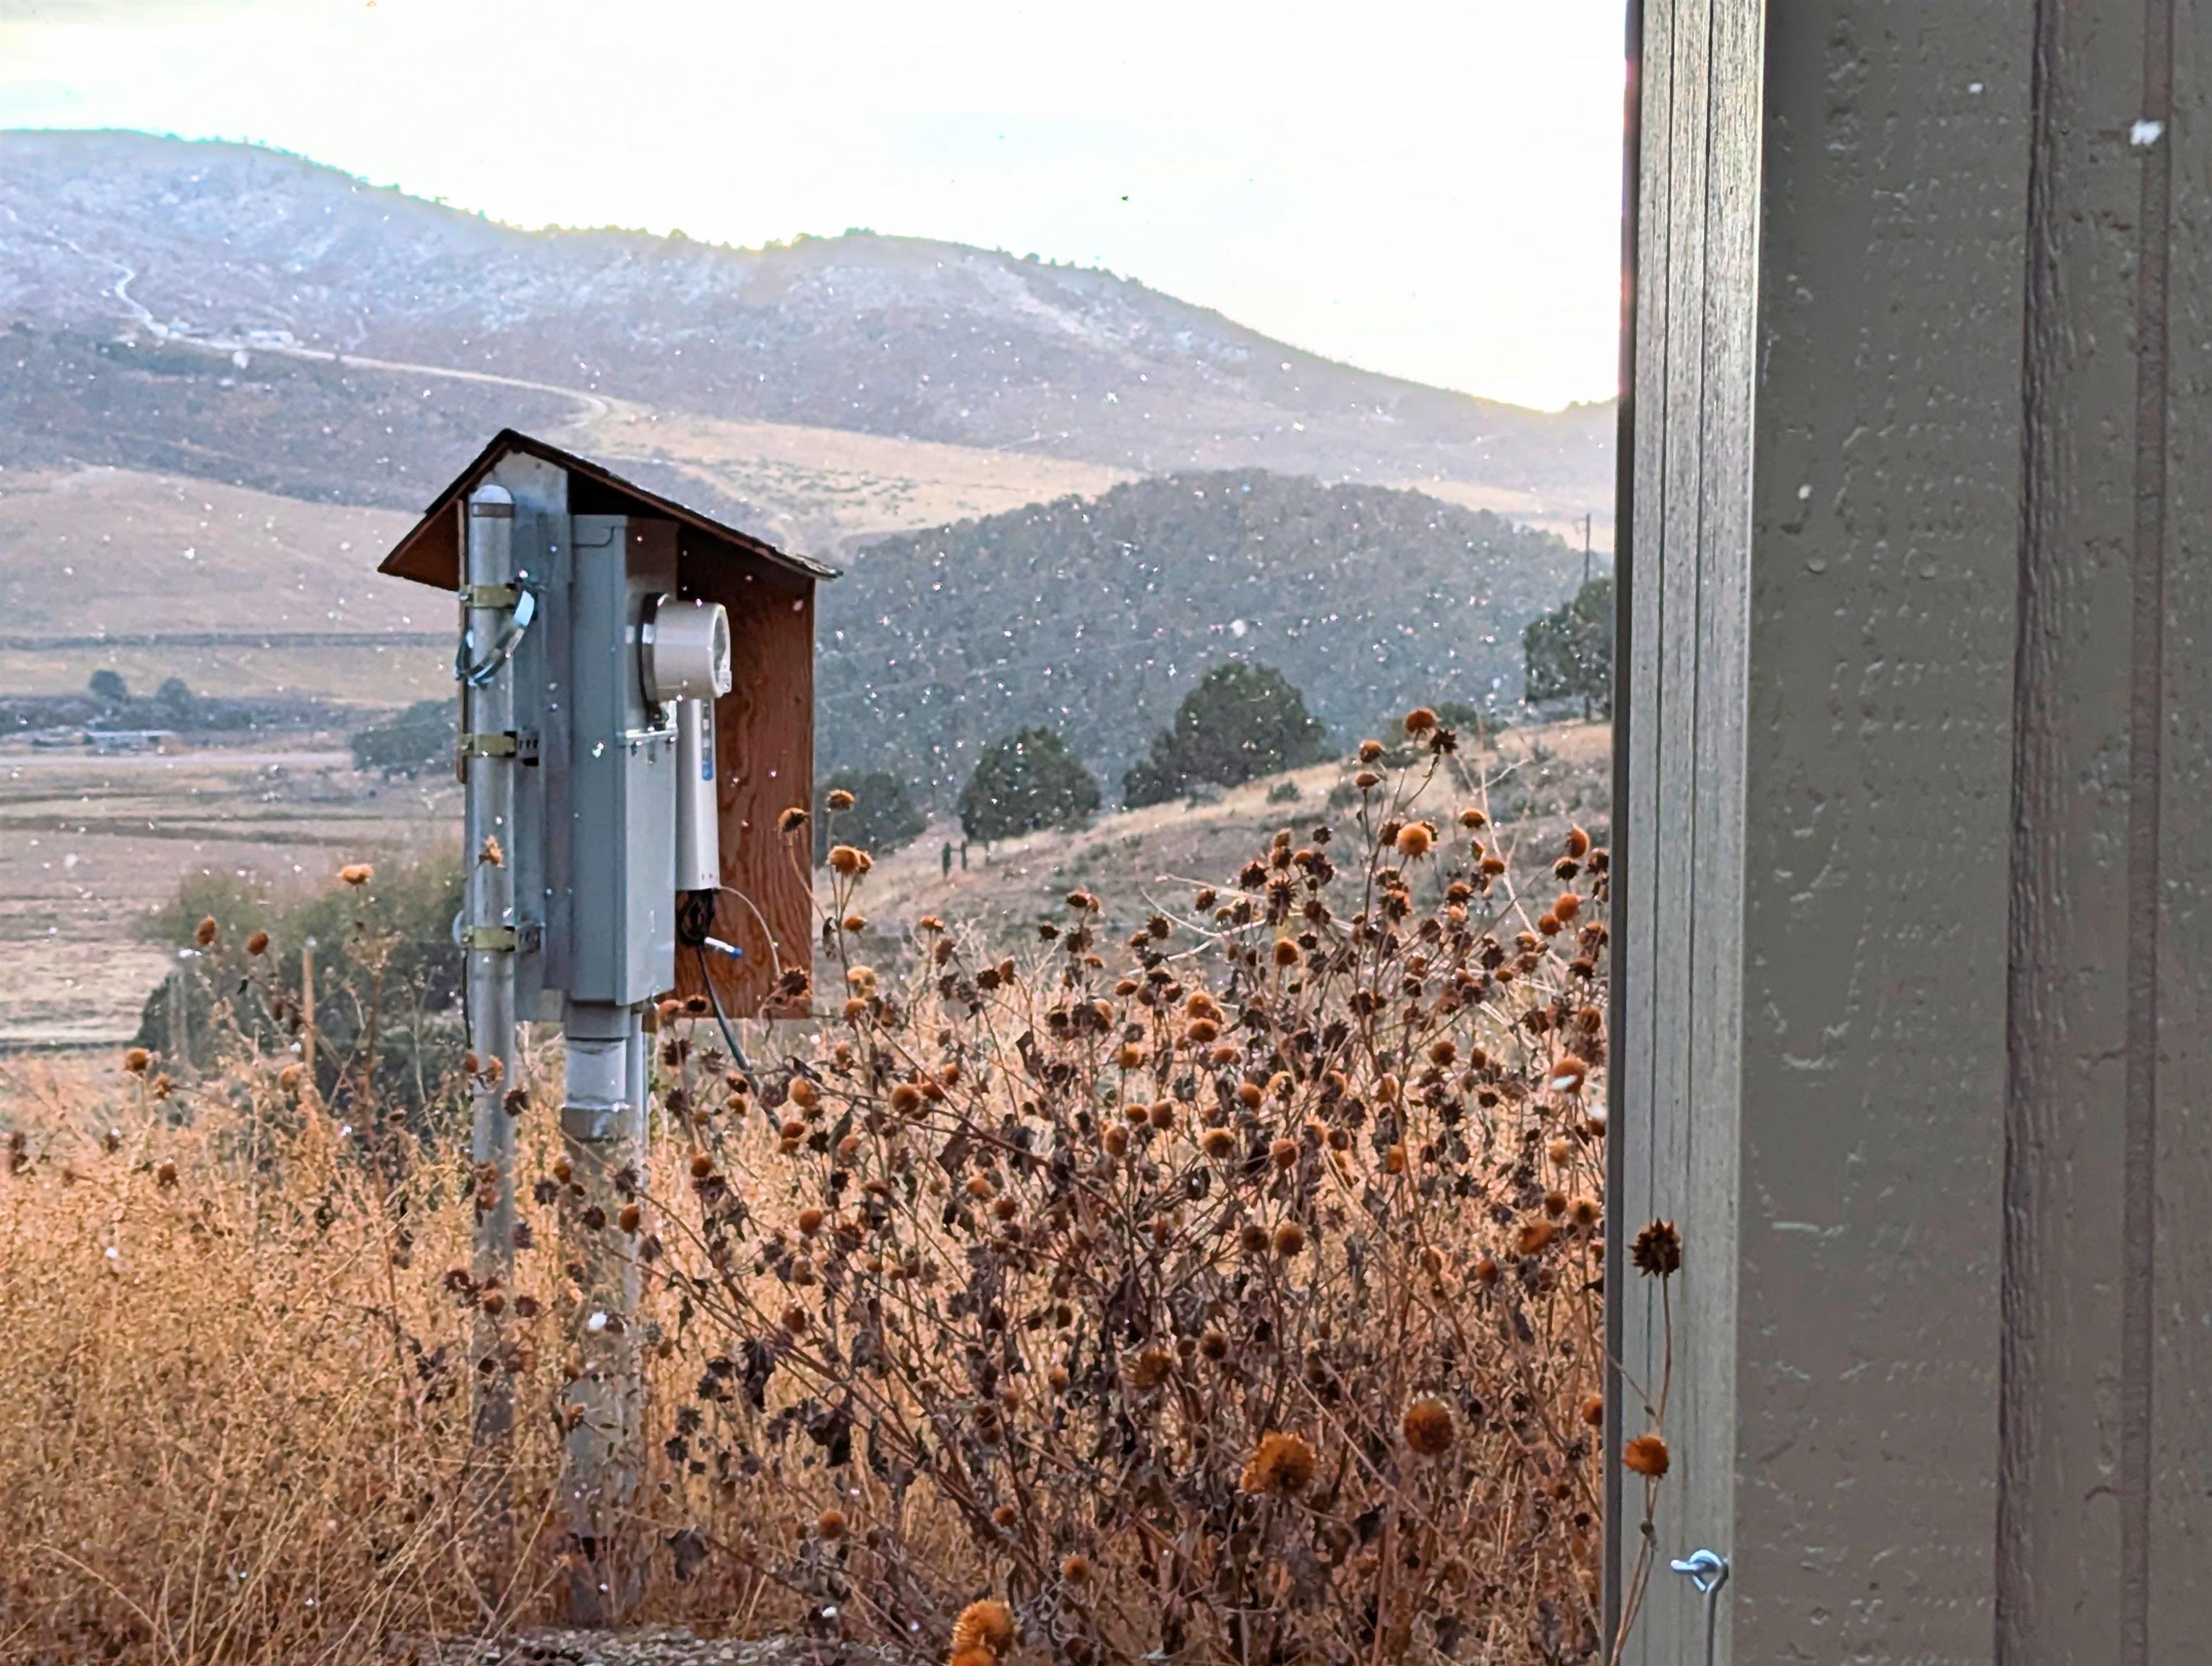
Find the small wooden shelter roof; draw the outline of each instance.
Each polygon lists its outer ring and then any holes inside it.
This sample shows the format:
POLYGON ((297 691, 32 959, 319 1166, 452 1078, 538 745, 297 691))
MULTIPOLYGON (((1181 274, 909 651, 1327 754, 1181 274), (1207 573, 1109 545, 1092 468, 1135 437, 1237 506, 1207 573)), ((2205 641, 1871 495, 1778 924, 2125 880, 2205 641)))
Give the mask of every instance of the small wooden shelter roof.
POLYGON ((560 467, 593 488, 587 508, 571 502, 577 511, 665 516, 740 554, 756 557, 809 581, 837 577, 837 569, 805 556, 787 552, 617 476, 602 465, 512 429, 502 429, 446 488, 379 565, 379 572, 450 591, 459 589, 460 576, 459 527, 454 507, 507 454, 520 450, 560 467))

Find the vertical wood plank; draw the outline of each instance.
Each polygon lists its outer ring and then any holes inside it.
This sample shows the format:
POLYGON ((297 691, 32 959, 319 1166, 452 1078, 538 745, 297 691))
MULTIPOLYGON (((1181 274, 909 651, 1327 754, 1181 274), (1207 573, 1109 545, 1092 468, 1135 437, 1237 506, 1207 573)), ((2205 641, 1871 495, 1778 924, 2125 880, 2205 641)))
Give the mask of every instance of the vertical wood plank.
MULTIPOLYGON (((1637 583, 1637 552, 1657 535, 1656 426, 1636 417, 1638 400, 1656 398, 1659 344, 1666 331, 1666 265, 1651 250, 1655 238, 1662 249, 1668 203, 1662 171, 1645 161, 1656 136, 1666 132, 1668 6, 1630 0, 1621 220, 1621 408, 1614 459, 1614 656, 1613 660, 1613 917, 1616 967, 1650 938, 1646 898, 1650 892, 1650 826, 1638 806, 1646 802, 1646 746, 1637 714, 1656 710, 1650 666, 1648 587, 1637 583)), ((1614 975, 1609 1005, 1615 1055, 1605 1081, 1610 1134, 1606 1141, 1606 1454, 1618 1454, 1627 1426, 1625 1365, 1640 1379, 1650 1353, 1650 1304, 1632 1289, 1625 1228, 1650 1193, 1650 1159, 1643 1107, 1650 1097, 1632 1079, 1650 1045, 1650 991, 1641 978, 1614 975)), ((1604 1554, 1601 1567, 1606 1645, 1620 1632, 1627 1574, 1636 1551, 1628 1534, 1627 1476, 1610 1457, 1604 1468, 1604 1554)))
MULTIPOLYGON (((1665 496, 1662 446, 1668 268, 1665 258, 1671 201, 1665 161, 1671 131, 1673 8, 1668 0, 1637 5, 1632 18, 1632 90, 1636 102, 1630 257, 1623 277, 1630 295, 1623 398, 1631 417, 1620 441, 1626 484, 1618 510, 1621 617, 1617 632, 1613 828, 1615 958, 1613 1033, 1619 1041, 1609 1083, 1607 1322, 1611 1372, 1606 1395, 1605 1447, 1613 1455, 1645 1421, 1642 1403, 1656 1370, 1656 1298, 1628 1274, 1627 1237, 1650 1214, 1652 1152, 1649 1063, 1656 1037, 1650 965, 1657 838, 1654 753, 1643 723, 1657 714, 1658 566, 1665 496)), ((1625 1478, 1617 1463, 1608 1463, 1606 1495, 1605 1621, 1608 1639, 1618 1630, 1635 1553, 1625 1478)))
MULTIPOLYGON (((1760 0, 1713 0, 1711 19, 1705 254, 1699 350, 1704 376, 1696 421, 1702 467, 1697 545, 1682 552, 1695 575, 1696 715, 1691 763, 1693 800, 1688 1080, 1682 1121, 1690 1138, 1684 1157, 1682 1216, 1704 1249, 1685 1266, 1681 1297, 1692 1363, 1674 1425, 1690 1462, 1682 1478, 1681 1548, 1736 1547, 1736 1442, 1738 1415, 1738 1265, 1747 686, 1752 554, 1753 431, 1763 69, 1760 0)), ((1735 1659, 1730 1603, 1717 1607, 1711 1660, 1735 1659)), ((1703 1617, 1707 1604, 1677 1576, 1669 1578, 1676 1598, 1703 1617)))
POLYGON ((2135 1227, 2151 1233, 2153 1343, 2145 1633, 2152 1660, 2203 1658, 2212 1651, 2212 1237, 2204 1201, 2212 1196, 2212 827, 2203 802, 2212 772, 2212 5, 2189 0, 2172 8, 2172 105, 2166 137, 2172 167, 2168 278, 2164 684, 2164 835, 2159 883, 2158 1095, 2153 1216, 2135 1227))
MULTIPOLYGON (((1705 1658, 1708 1605, 1663 1565, 1700 1545, 1729 1543, 1734 1500, 1735 994, 1740 964, 1741 768, 1758 147, 1759 9, 1746 0, 1674 0, 1644 11, 1632 520, 1624 804, 1616 806, 1627 885, 1621 937, 1622 1040, 1611 1223, 1617 1348, 1626 1380, 1613 1397, 1613 1444, 1645 1431, 1663 1385, 1673 1465, 1655 1516, 1652 1573, 1629 1658, 1650 1662, 1705 1658), (1672 1284, 1672 1358, 1659 1286, 1627 1271, 1619 1248, 1653 1217, 1676 1219, 1688 1239, 1685 1270, 1672 1284)), ((1641 1483, 1615 1492, 1614 1585, 1632 1575, 1641 1483)))
POLYGON ((1999 1326, 1996 1311, 2005 1084, 2005 881, 2021 441, 2019 378, 2031 14, 1996 0, 1903 7, 1854 0, 1814 0, 1768 11, 1746 822, 1735 1651, 1739 1661, 1987 1662, 1991 1652, 1999 1326))
POLYGON ((2026 443, 2014 763, 2002 1475, 1998 1524, 1998 1659, 2008 1663, 2143 1658, 2123 1644, 2132 1609, 2122 1554, 2131 1486, 2124 1460, 2130 1381, 2122 1343, 2135 1236, 2119 1225, 2130 1169, 2131 878, 2127 839, 2131 809, 2132 610, 2135 533, 2134 328, 2141 164, 2106 111, 2130 110, 2141 78, 2143 18, 2139 4, 2090 9, 2038 7, 2030 192, 2027 210, 2026 443))

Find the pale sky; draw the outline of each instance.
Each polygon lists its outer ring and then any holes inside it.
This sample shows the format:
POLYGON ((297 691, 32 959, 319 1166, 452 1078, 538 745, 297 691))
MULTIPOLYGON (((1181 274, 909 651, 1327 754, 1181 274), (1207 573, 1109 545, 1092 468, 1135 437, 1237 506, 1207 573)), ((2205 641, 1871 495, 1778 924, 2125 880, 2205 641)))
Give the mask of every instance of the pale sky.
POLYGON ((1422 380, 1544 407, 1610 396, 1616 383, 1623 32, 1621 0, 0 0, 0 127, 118 127, 271 143, 368 179, 524 226, 618 224, 742 245, 862 226, 1103 266, 1319 353, 1422 380))

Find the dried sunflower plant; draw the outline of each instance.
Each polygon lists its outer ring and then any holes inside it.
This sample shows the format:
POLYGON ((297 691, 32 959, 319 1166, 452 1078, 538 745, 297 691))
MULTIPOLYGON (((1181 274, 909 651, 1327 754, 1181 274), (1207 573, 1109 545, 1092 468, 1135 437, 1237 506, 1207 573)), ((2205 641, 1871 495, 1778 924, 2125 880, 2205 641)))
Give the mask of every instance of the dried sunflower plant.
MULTIPOLYGON (((349 1044, 316 1035, 294 970, 301 921, 180 917, 205 981, 190 1062, 140 1045, 94 1084, 27 1065, 0 1076, 0 1469, 19 1554, 0 1558, 0 1658, 355 1666, 428 1639, 479 1639, 554 1616, 579 1552, 562 1529, 557 1480, 590 1322, 574 1249, 589 1235, 642 1275, 634 1332, 646 1441, 613 1565, 623 1621, 812 1638, 826 1663, 848 1642, 917 1663, 1555 1662, 1618 1656, 1600 1624, 1607 859, 1564 817, 1494 827, 1488 787, 1427 710, 1363 749, 1343 814, 1281 830, 1232 880, 1146 899, 1124 925, 1080 890, 1018 950, 928 917, 864 965, 870 855, 829 834, 823 968, 841 984, 823 1018, 734 1058, 715 1015, 665 1002, 658 1016, 654 1142, 611 1207, 574 1182, 534 1048, 501 1100, 519 1125, 514 1272, 494 1288, 468 1265, 485 1190, 456 1126, 475 1069, 443 1030, 442 973, 398 971, 416 914, 365 864, 337 874, 305 919, 349 945, 349 1044), (507 1385, 515 1437, 493 1474, 471 1409, 483 1384, 507 1385), (418 1030, 439 1043, 429 1073, 392 1050, 418 1030)), ((1643 1543, 1624 1597, 1632 1619, 1648 1578, 1667 1458, 1662 1377, 1622 1456, 1643 1483, 1643 1543)), ((1664 1286, 1683 1254, 1670 1225, 1638 1235, 1632 1264, 1664 1286)), ((793 812, 783 831, 807 864, 813 830, 793 812)))
POLYGON ((1455 738, 1425 708, 1406 717, 1413 761, 1391 769, 1379 743, 1364 746, 1347 836, 1286 828, 1223 890, 1202 885, 1121 941, 1106 940, 1101 899, 1078 890, 1027 956, 1006 956, 925 916, 902 972, 858 962, 868 854, 833 844, 825 935, 843 1004, 809 1050, 774 1071, 738 1073, 704 1037, 663 1036, 669 1104, 691 1146, 687 1195, 650 1198, 666 1353, 697 1372, 666 1419, 659 1511, 684 1536, 799 1597, 816 1634, 900 1641, 968 1666, 1002 1661, 1559 1661, 1598 1654, 1607 855, 1577 826, 1521 850, 1455 788, 1455 738))

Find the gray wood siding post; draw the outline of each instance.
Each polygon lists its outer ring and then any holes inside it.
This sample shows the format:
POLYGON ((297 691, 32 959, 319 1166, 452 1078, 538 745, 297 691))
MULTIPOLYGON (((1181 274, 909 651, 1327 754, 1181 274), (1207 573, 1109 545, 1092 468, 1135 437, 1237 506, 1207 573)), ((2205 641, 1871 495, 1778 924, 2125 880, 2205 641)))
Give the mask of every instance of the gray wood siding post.
POLYGON ((2208 1073, 2207 719, 2212 709, 2212 588, 2206 572, 2207 369, 2206 77, 2212 70, 2212 7, 2153 3, 2090 9, 2045 4, 2038 15, 2033 187, 2027 207, 2027 452, 2021 541, 2012 886, 2011 1093, 2008 1148, 1997 1658, 2008 1664, 2100 1660, 2124 1665, 2212 1657, 2212 1240, 2205 1207, 2212 1170, 2208 1073))
MULTIPOLYGON (((1623 1368, 1607 1399, 1616 1444, 1651 1427, 1663 1386, 1673 1466, 1655 1522, 1659 1566, 1648 1587, 1632 1660, 1703 1659, 1705 1603, 1663 1564, 1698 1546, 1733 1544, 1736 1268, 1732 1246, 1736 1200, 1737 1055, 1740 1049, 1744 765, 1744 710, 1751 490, 1753 318, 1759 154, 1758 0, 1684 0, 1645 8, 1640 84, 1643 191, 1638 204, 1631 513, 1626 699, 1615 702, 1625 737, 1626 795, 1613 811, 1623 854, 1620 1042, 1608 1243, 1614 1355, 1623 1368), (1672 1287, 1672 1380, 1659 1287, 1626 1271, 1627 1242, 1653 1217, 1676 1219, 1691 1233, 1687 1262, 1672 1287)), ((1632 1577, 1644 1487, 1633 1478, 1615 1491, 1609 1590, 1632 1577)))
MULTIPOLYGON (((1673 1461, 1654 1524, 1661 1563, 1631 1660, 1706 1660, 1703 1607, 1662 1566, 1702 1544, 1730 1556, 1713 1660, 2148 1665, 2212 1657, 2212 0, 1645 1, 1631 37, 1640 40, 1617 773, 1618 966, 1608 1319, 1623 1377, 1607 1398, 1613 1445, 1638 1432, 1663 1346, 1655 1286, 1626 1264, 1638 1227, 1671 1216, 1686 1246, 1674 1296, 1673 1461)), ((1636 1555, 1640 1482, 1612 1495, 1611 1601, 1636 1555)))

